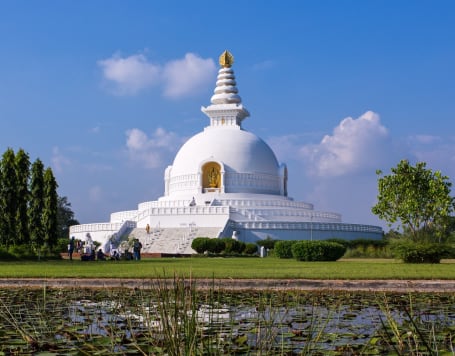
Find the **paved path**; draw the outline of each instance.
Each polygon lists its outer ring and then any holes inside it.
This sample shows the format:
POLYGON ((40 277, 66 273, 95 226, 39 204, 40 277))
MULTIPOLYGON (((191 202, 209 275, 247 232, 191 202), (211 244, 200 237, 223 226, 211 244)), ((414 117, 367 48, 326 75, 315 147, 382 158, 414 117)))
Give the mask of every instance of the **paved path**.
MULTIPOLYGON (((248 290, 305 290, 309 291, 320 290, 365 291, 415 292, 446 292, 455 293, 455 280, 319 280, 297 279, 198 279, 196 280, 185 280, 185 284, 190 285, 193 281, 199 289, 220 289, 237 291, 248 290)), ((40 288, 44 286, 58 288, 155 288, 161 283, 173 284, 173 279, 164 280, 152 279, 124 279, 112 278, 104 279, 48 278, 0 278, 0 288, 40 288)))

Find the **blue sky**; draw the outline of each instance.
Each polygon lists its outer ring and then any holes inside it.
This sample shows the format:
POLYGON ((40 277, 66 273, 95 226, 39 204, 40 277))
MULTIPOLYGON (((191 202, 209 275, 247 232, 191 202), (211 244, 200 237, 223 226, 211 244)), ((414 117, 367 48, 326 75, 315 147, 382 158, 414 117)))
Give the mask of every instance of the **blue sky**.
POLYGON ((184 141, 208 125, 208 119, 199 108, 208 105, 215 85, 219 54, 229 49, 235 57, 234 69, 240 96, 252 116, 244 121, 244 128, 263 138, 275 151, 280 162, 286 162, 289 170, 289 194, 295 199, 314 203, 316 209, 340 212, 345 222, 386 225, 370 213, 377 194, 376 168, 387 172, 402 159, 427 162, 427 166, 455 178, 455 1, 258 1, 254 0, 221 2, 207 1, 6 1, 0 1, 0 150, 24 148, 34 161, 37 157, 54 170, 59 186, 59 194, 68 197, 79 221, 83 223, 108 221, 110 212, 135 209, 138 203, 158 198, 164 193, 163 173, 184 141))

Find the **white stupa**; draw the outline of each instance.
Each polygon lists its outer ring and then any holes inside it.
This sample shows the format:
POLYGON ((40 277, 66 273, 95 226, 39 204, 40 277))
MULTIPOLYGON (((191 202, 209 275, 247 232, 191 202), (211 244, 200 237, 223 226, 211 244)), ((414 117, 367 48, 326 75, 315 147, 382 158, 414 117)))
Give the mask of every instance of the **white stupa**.
POLYGON ((110 222, 106 223, 77 225, 70 228, 70 235, 83 240, 88 232, 93 239, 101 243, 105 251, 130 235, 140 239, 144 247, 143 252, 167 254, 189 254, 194 252, 191 248, 191 241, 196 237, 231 237, 246 242, 252 242, 269 237, 273 239, 292 240, 339 238, 347 239, 366 238, 382 238, 383 230, 377 226, 342 223, 340 214, 331 212, 315 211, 312 204, 295 201, 288 196, 287 188, 288 172, 285 164, 279 164, 273 151, 262 139, 242 128, 242 121, 249 116, 238 93, 234 72, 232 68, 233 56, 226 50, 220 57, 221 68, 218 73, 216 87, 209 106, 201 109, 210 119, 209 126, 188 140, 179 150, 172 165, 167 167, 164 174, 164 195, 157 200, 140 203, 137 210, 124 211, 111 214, 110 222), (150 229, 146 231, 147 224, 150 229))

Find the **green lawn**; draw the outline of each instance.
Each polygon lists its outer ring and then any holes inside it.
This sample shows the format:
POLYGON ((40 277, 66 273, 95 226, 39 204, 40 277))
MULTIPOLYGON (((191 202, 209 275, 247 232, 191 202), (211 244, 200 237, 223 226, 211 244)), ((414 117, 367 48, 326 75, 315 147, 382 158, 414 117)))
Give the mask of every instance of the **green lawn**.
POLYGON ((447 260, 440 264, 405 264, 395 260, 381 259, 342 260, 335 262, 302 262, 269 257, 265 258, 152 258, 139 261, 103 261, 83 262, 79 260, 74 260, 23 262, 0 262, 0 278, 23 278, 27 277, 54 278, 64 277, 73 278, 136 278, 171 277, 176 275, 183 277, 204 278, 245 278, 270 279, 277 278, 292 279, 297 278, 320 279, 445 279, 450 280, 455 279, 455 260, 447 260))

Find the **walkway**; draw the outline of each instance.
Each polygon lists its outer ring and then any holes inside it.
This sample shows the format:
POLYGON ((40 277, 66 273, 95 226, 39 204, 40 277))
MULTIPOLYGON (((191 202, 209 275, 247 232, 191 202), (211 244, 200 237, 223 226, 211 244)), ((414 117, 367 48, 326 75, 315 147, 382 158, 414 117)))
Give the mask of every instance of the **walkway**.
MULTIPOLYGON (((276 279, 198 279, 196 280, 184 280, 189 286, 191 282, 196 283, 197 288, 206 290, 211 288, 236 291, 255 290, 300 290, 304 291, 331 290, 349 291, 392 292, 455 292, 455 280, 340 280, 276 279)), ((57 278, 53 279, 35 278, 0 278, 0 288, 41 288, 45 287, 60 288, 141 288, 146 289, 156 287, 163 281, 155 279, 119 279, 115 278, 101 279, 77 279, 71 278, 67 279, 57 278)), ((166 282, 170 287, 174 281, 167 278, 166 282)))

